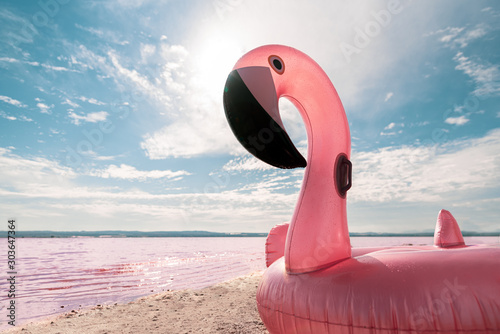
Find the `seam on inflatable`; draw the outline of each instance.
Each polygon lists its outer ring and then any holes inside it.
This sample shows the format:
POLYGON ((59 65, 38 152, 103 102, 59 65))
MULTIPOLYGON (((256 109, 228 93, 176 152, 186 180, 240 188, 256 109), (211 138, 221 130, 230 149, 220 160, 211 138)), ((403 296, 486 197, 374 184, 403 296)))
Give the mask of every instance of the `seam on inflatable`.
MULTIPOLYGON (((455 309, 454 307, 450 307, 451 309, 451 310, 453 317, 453 321, 455 328, 458 328, 458 322, 459 316, 456 314, 455 309)), ((453 302, 451 301, 449 301, 449 305, 452 306, 453 304, 453 302)))
POLYGON ((474 297, 479 309, 484 323, 486 324, 487 322, 485 316, 484 310, 479 300, 478 299, 477 295, 474 295, 474 297))
POLYGON ((364 326, 358 326, 319 320, 312 319, 305 317, 300 316, 279 310, 268 307, 263 305, 257 300, 258 306, 269 311, 280 313, 284 315, 290 316, 295 319, 299 319, 336 326, 365 329, 382 330, 397 330, 399 333, 404 332, 408 332, 412 333, 416 332, 433 333, 464 333, 468 332, 475 333, 487 333, 493 331, 499 331, 500 328, 474 329, 469 330, 465 329, 456 330, 458 329, 450 330, 446 330, 442 331, 434 329, 425 330, 409 329, 392 328, 378 327, 370 326, 372 327, 364 326))
MULTIPOLYGON (((289 303, 293 314, 295 314, 295 307, 296 303, 295 300, 296 294, 294 293, 293 292, 290 296, 290 303, 289 303)), ((298 318, 294 318, 293 320, 294 328, 294 332, 296 332, 296 329, 300 327, 298 326, 297 322, 298 318)), ((282 285, 282 289, 286 288, 285 287, 285 285, 282 285)), ((299 334, 298 332, 297 334, 299 334)))
POLYGON ((319 271, 327 269, 331 267, 347 260, 351 259, 353 257, 347 257, 342 259, 341 259, 325 264, 320 267, 314 268, 304 268, 303 271, 299 272, 287 272, 287 274, 292 275, 298 275, 314 273, 319 271))

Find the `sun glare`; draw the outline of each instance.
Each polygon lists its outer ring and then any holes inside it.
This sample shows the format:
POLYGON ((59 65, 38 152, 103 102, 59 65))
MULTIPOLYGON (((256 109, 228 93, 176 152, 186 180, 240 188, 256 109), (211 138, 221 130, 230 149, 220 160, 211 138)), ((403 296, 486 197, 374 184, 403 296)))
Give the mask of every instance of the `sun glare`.
POLYGON ((221 99, 222 91, 228 75, 236 62, 243 53, 242 48, 238 47, 232 38, 221 36, 215 36, 204 39, 199 50, 198 54, 193 55, 196 60, 196 84, 199 86, 212 97, 216 99, 221 99))

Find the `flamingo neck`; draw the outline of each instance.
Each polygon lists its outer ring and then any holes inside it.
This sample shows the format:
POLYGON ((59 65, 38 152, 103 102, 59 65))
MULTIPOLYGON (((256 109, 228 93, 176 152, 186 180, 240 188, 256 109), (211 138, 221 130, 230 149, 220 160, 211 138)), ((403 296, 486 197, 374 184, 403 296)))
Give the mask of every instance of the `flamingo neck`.
POLYGON ((346 197, 339 194, 336 184, 336 163, 339 156, 344 154, 349 160, 350 154, 350 134, 346 115, 339 97, 327 75, 314 63, 318 68, 313 71, 309 69, 305 70, 301 82, 295 82, 289 87, 284 87, 280 95, 289 99, 298 109, 306 125, 308 140, 308 161, 300 194, 290 226, 285 247, 285 261, 287 272, 296 274, 310 272, 325 268, 343 260, 351 257, 351 247, 347 224, 346 205, 346 197))

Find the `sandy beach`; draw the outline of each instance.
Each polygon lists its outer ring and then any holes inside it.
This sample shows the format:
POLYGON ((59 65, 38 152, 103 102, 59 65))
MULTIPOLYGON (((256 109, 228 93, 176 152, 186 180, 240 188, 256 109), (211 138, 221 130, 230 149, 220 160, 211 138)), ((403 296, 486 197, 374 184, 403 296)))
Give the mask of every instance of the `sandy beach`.
POLYGON ((171 334, 184 333, 227 333, 236 334, 243 333, 247 334, 268 333, 259 316, 255 300, 256 291, 262 272, 257 272, 252 274, 236 278, 213 286, 198 290, 169 291, 155 295, 147 296, 126 304, 104 305, 99 305, 89 309, 76 310, 37 322, 25 324, 8 330, 7 333, 59 333, 63 334, 70 333, 167 333, 171 334))

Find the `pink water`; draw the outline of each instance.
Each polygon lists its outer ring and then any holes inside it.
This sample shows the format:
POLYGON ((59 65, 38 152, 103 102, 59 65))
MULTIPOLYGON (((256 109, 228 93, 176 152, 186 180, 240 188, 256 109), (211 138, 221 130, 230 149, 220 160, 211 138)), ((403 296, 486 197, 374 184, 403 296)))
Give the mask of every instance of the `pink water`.
MULTIPOLYGON (((175 290, 189 288, 202 288, 259 270, 265 269, 264 238, 240 238, 89 238, 43 239, 28 238, 16 240, 17 259, 16 292, 16 325, 35 320, 55 314, 101 304, 124 303, 143 296, 168 290, 175 290)), ((433 237, 352 237, 351 242, 354 247, 380 246, 385 245, 432 244, 433 237)), ((0 282, 0 331, 10 326, 6 324, 8 282, 3 278, 0 282)), ((482 237, 480 238, 465 238, 467 243, 498 243, 498 237, 482 237)), ((4 262, 1 269, 4 274, 8 271, 4 262)))
MULTIPOLYGON (((204 287, 265 268, 264 251, 265 238, 77 238, 45 239, 27 238, 17 239, 16 314, 16 324, 20 324, 43 317, 99 304, 124 303, 145 295, 162 292, 169 289, 200 288, 204 287)), ((6 293, 1 293, 0 302, 1 330, 6 328, 6 293)), ((7 291, 7 283, 4 278, 0 284, 1 291, 7 291)))

